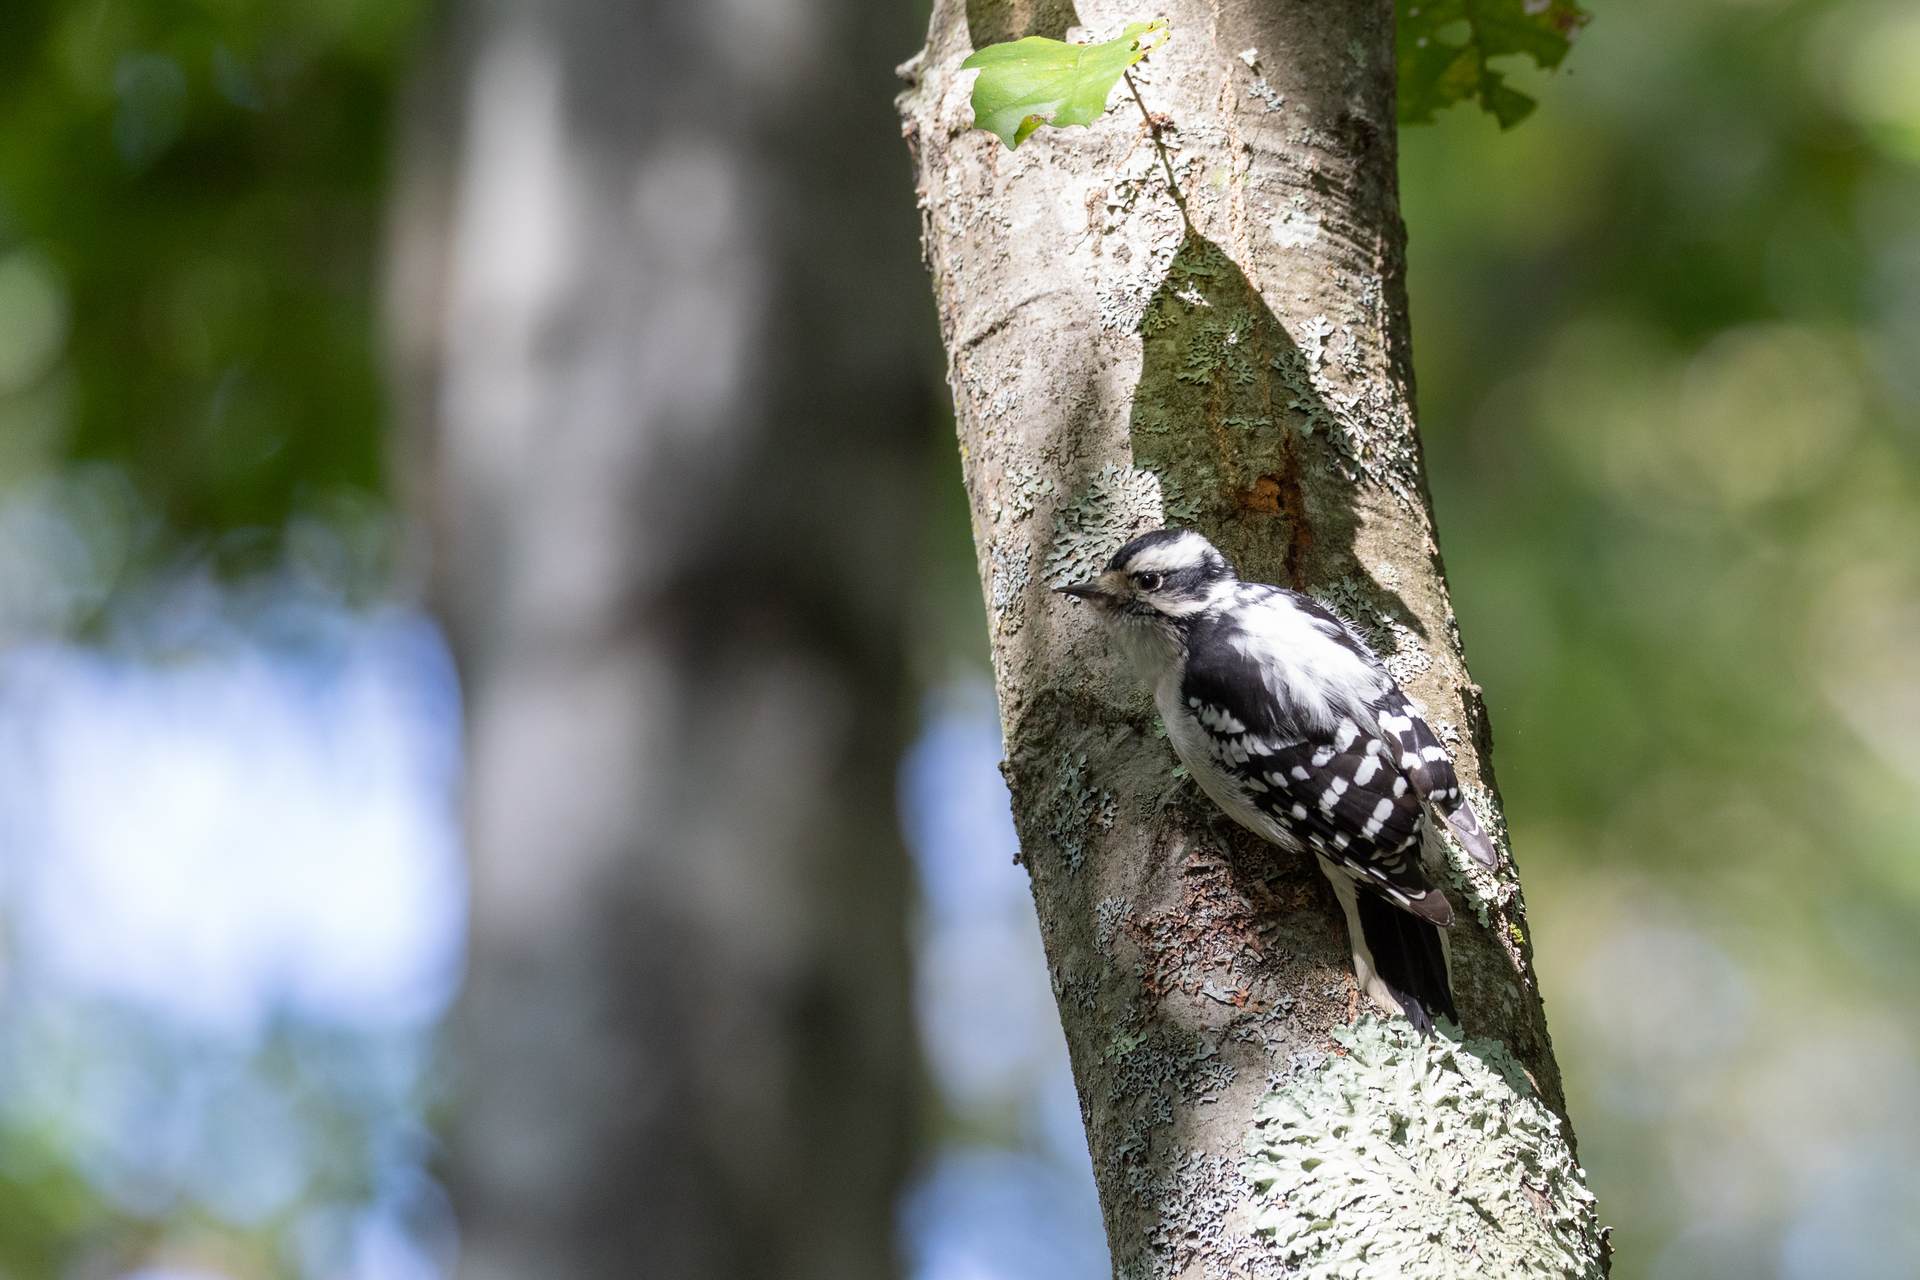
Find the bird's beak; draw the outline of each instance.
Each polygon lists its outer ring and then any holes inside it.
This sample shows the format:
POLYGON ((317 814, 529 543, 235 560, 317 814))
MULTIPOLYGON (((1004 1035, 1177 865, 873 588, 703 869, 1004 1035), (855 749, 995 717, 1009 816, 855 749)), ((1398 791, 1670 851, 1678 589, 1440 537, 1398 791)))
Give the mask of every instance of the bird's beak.
POLYGON ((1102 604, 1110 604, 1119 598, 1121 585, 1124 581, 1124 576, 1110 571, 1091 581, 1055 588, 1057 593, 1102 604))

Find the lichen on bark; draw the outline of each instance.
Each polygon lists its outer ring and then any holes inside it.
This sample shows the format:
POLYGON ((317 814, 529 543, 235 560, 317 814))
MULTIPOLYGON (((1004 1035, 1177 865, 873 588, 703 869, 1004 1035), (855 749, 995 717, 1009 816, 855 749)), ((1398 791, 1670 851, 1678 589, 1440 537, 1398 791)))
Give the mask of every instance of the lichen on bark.
POLYGON ((1371 1016, 1331 1032, 1344 1052, 1272 1089, 1257 1105, 1244 1174, 1256 1187, 1253 1231, 1301 1274, 1351 1280, 1413 1276, 1557 1275, 1600 1276, 1605 1238, 1595 1227, 1592 1200, 1557 1118, 1540 1103, 1514 1060, 1497 1041, 1416 1035, 1402 1018, 1388 1023, 1371 1016))
MULTIPOLYGON (((993 616, 992 650, 1016 819, 1073 1063, 1117 1275, 1132 1277, 1293 1274, 1297 1267, 1252 1176, 1264 1097, 1326 1098, 1353 1065, 1345 1036, 1361 1014, 1341 912, 1315 866, 1223 821, 1179 768, 1148 696, 1082 609, 1049 590, 1143 528, 1171 522, 1203 531, 1246 577, 1317 593, 1368 631, 1446 741, 1485 815, 1498 821, 1488 725, 1452 622, 1415 424, 1395 150, 1392 4, 1377 0, 1337 7, 1192 0, 1145 14, 1112 2, 1077 5, 1078 38, 1107 38, 1142 16, 1169 16, 1173 39, 1132 73, 1156 127, 1147 126, 1123 81, 1108 115, 1089 129, 1041 130, 1012 152, 972 126, 963 60, 986 39, 1013 38, 1000 8, 937 0, 926 49, 906 67, 901 108, 918 171, 924 252, 935 282, 982 582, 993 616)), ((1517 874, 1508 855, 1496 877, 1455 866, 1454 990, 1469 1037, 1497 1047, 1517 1106, 1533 1106, 1564 1153, 1570 1231, 1593 1249, 1522 1249, 1543 1274, 1581 1274, 1604 1240, 1581 1183, 1536 985, 1517 874)), ((1523 1194, 1485 1202, 1504 1240, 1560 1238, 1525 1215, 1547 1212, 1523 1194)))

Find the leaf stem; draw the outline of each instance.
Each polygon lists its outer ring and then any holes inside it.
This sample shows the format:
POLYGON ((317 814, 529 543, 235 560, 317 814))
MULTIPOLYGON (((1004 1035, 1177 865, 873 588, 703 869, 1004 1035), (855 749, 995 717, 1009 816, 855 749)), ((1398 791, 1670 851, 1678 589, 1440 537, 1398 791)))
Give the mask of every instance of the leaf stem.
POLYGON ((1189 230, 1193 229, 1187 206, 1172 168, 1168 152, 1162 138, 1161 126, 1148 109, 1134 79, 1129 71, 1123 71, 1122 76, 1142 113, 1167 176, 1170 192, 1189 230))

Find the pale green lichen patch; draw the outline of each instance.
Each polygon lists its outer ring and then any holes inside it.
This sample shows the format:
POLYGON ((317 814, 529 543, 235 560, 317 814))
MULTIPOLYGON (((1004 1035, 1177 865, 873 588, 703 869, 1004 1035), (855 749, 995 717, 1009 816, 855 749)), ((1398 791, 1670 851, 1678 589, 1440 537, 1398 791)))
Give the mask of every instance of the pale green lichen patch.
POLYGON ((1198 519, 1201 508, 1200 497, 1188 493, 1177 479, 1154 468, 1154 473, 1160 481, 1165 520, 1170 524, 1186 524, 1198 519))
POLYGON ((1311 590, 1310 594, 1353 627, 1373 650, 1396 681, 1404 685, 1431 667, 1434 659, 1416 632, 1386 611, 1374 606, 1351 576, 1344 577, 1311 590))
POLYGON ((1116 895, 1102 899, 1096 906, 1096 945, 1103 955, 1112 955, 1116 935, 1126 920, 1132 906, 1126 897, 1116 895))
POLYGON ((1123 1115, 1117 1140, 1108 1145, 1107 1160, 1110 1176, 1124 1183, 1142 1207, 1152 1207, 1154 1174, 1148 1154, 1155 1131, 1173 1123, 1176 1105, 1203 1105, 1217 1102, 1236 1077, 1236 1069, 1209 1040, 1159 1023, 1143 1023, 1131 1017, 1117 1028, 1103 1052, 1109 1071, 1108 1099, 1116 1116, 1123 1115))
POLYGON ((1011 636, 1019 631, 1024 622, 1023 593, 1032 580, 1031 566, 1033 550, 1029 545, 1006 549, 997 541, 990 544, 989 553, 991 568, 990 603, 994 625, 1000 634, 1011 636))
POLYGON ((1504 917, 1503 926, 1495 931, 1519 973, 1527 973, 1523 952, 1525 936, 1516 917, 1525 913, 1503 814, 1489 789, 1463 778, 1461 788, 1501 855, 1498 867, 1487 869, 1469 856, 1442 824, 1434 824, 1436 831, 1441 834, 1454 887, 1467 896, 1481 925, 1491 925, 1491 913, 1496 910, 1504 917))
POLYGON ((1156 1211, 1156 1222, 1146 1231, 1143 1249, 1116 1267, 1116 1280, 1170 1280, 1183 1275, 1273 1277, 1277 1272, 1261 1256, 1261 1242, 1233 1230, 1231 1225, 1250 1188, 1229 1158, 1175 1150, 1167 1159, 1163 1176, 1140 1179, 1145 1202, 1156 1211))
POLYGON ((1046 580, 1055 585, 1088 580, 1102 570, 1115 551, 1139 533, 1162 526, 1166 515, 1158 476, 1151 472, 1109 463, 1093 476, 1085 493, 1056 513, 1053 538, 1044 570, 1046 580))
POLYGON ((1064 1006, 1070 1006, 1085 1011, 1091 1011, 1097 1007, 1102 984, 1109 971, 1103 968, 1099 973, 1071 973, 1062 968, 1054 967, 1049 970, 1052 989, 1058 1001, 1064 1006))
MULTIPOLYGON (((1251 315, 1241 313, 1224 318, 1209 318, 1195 326, 1190 332, 1181 363, 1174 375, 1177 380, 1196 385, 1210 385, 1218 374, 1224 373, 1236 387, 1250 387, 1256 385, 1259 376, 1256 360, 1250 356, 1252 345, 1249 339, 1255 321, 1251 315)), ((1186 299, 1185 294, 1176 294, 1175 298, 1186 299)))
POLYGON ((1299 428, 1306 435, 1319 428, 1334 447, 1335 455, 1329 462, 1329 469, 1349 480, 1367 479, 1387 486, 1405 502, 1412 503, 1411 488, 1417 486, 1418 465, 1413 448, 1413 423, 1402 398, 1384 379, 1368 373, 1359 356, 1362 343, 1351 322, 1338 326, 1321 314, 1299 323, 1293 347, 1279 350, 1269 362, 1289 394, 1288 407, 1304 416, 1299 428), (1342 391, 1325 369, 1329 356, 1335 356, 1349 386, 1342 391), (1337 351, 1331 341, 1336 335, 1344 339, 1337 351))
POLYGON ((1259 1102, 1243 1172, 1257 1190, 1253 1227, 1290 1264, 1289 1274, 1344 1280, 1370 1278, 1535 1275, 1594 1278, 1602 1276, 1604 1233, 1559 1121, 1535 1095, 1519 1065, 1498 1042, 1417 1035, 1404 1021, 1367 1018, 1331 1033, 1346 1051, 1315 1072, 1293 1076, 1259 1102))
POLYGON ((1519 896, 1520 888, 1514 869, 1503 814, 1488 789, 1463 778, 1460 784, 1465 796, 1486 829, 1497 853, 1501 855, 1497 868, 1488 869, 1469 856, 1444 824, 1433 824, 1445 850, 1453 885, 1469 898, 1482 925, 1489 925, 1489 907, 1504 909, 1519 896))
POLYGON ((1056 492, 1053 479, 1037 463, 1027 462, 1009 466, 1001 492, 1001 500, 991 508, 990 515, 996 524, 1006 515, 1023 520, 1031 516, 1038 501, 1056 492))
POLYGON ((1003 385, 1004 373, 968 365, 960 377, 960 384, 973 408, 975 417, 984 424, 1004 417, 1018 407, 1020 396, 1018 390, 1003 385))
MULTIPOLYGON (((1126 334, 1138 333, 1150 315, 1153 298, 1162 285, 1185 234, 1185 221, 1168 185, 1158 147, 1136 146, 1130 151, 1103 200, 1104 208, 1095 213, 1089 227, 1105 247, 1094 259, 1099 322, 1104 330, 1126 334)), ((1161 133, 1176 176, 1184 182, 1196 161, 1192 155, 1184 155, 1177 129, 1161 133)))
POLYGON ((1048 833, 1070 873, 1077 872, 1084 862, 1093 829, 1111 830, 1116 816, 1117 803, 1112 791, 1095 788, 1088 779, 1087 754, 1064 753, 1061 759, 1052 817, 1048 833))

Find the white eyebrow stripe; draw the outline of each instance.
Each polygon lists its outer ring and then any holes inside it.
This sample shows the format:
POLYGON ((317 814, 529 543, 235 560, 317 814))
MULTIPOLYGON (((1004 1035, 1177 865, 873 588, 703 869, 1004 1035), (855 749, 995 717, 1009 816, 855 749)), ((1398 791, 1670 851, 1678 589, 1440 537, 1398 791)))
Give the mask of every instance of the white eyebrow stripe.
POLYGON ((1181 531, 1177 536, 1158 543, 1135 554, 1122 568, 1126 573, 1151 572, 1170 573, 1199 566, 1207 561, 1206 552, 1212 548, 1205 538, 1191 531, 1181 531))

